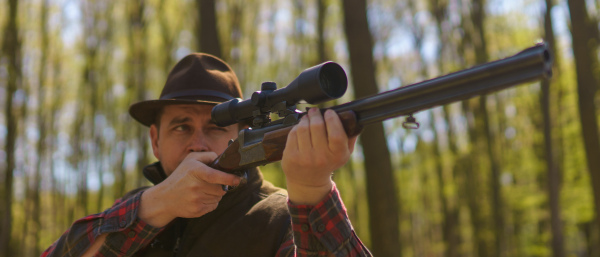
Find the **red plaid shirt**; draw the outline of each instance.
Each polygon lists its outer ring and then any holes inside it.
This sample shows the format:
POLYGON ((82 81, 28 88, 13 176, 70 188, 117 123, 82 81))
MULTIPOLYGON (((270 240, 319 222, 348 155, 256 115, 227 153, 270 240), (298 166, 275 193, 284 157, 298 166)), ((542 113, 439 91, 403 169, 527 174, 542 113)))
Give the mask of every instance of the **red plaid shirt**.
MULTIPOLYGON (((120 199, 110 208, 101 213, 88 216, 78 220, 52 245, 41 255, 42 257, 51 256, 81 256, 93 243, 100 234, 109 233, 105 242, 95 256, 130 256, 150 243, 153 238, 163 229, 153 227, 138 218, 137 213, 142 192, 138 192, 135 196, 124 201, 120 199)), ((293 236, 283 243, 276 256, 325 256, 330 252, 337 256, 372 256, 356 235, 347 216, 346 209, 335 186, 329 195, 321 202, 315 206, 293 205, 288 200, 288 207, 292 222, 293 236)))

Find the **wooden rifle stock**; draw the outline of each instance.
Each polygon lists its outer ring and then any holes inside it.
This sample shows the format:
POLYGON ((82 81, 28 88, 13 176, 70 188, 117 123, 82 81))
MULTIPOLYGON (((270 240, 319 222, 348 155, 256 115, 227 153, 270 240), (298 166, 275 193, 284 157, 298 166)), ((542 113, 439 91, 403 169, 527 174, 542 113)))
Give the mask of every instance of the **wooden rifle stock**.
MULTIPOLYGON (((472 97, 497 91, 520 84, 550 78, 552 61, 548 48, 544 43, 540 43, 513 56, 435 78, 339 105, 331 108, 339 114, 347 134, 350 136, 359 134, 362 126, 370 123, 379 122, 390 118, 409 115, 426 109, 467 99, 472 97)), ((235 174, 242 175, 242 170, 281 160, 289 132, 299 119, 292 122, 281 122, 265 128, 249 130, 242 130, 238 139, 232 142, 222 155, 209 165, 216 169, 235 174)))
MULTIPOLYGON (((208 166, 222 171, 235 174, 239 171, 243 169, 281 160, 286 145, 287 137, 293 126, 288 126, 283 128, 275 130, 265 133, 262 141, 256 147, 262 147, 264 150, 264 158, 258 159, 258 163, 247 166, 240 167, 240 161, 242 158, 242 153, 240 153, 240 141, 236 140, 232 141, 226 150, 208 166)), ((358 135, 363 128, 359 124, 355 114, 353 111, 345 111, 338 114, 347 135, 352 136, 358 135)))

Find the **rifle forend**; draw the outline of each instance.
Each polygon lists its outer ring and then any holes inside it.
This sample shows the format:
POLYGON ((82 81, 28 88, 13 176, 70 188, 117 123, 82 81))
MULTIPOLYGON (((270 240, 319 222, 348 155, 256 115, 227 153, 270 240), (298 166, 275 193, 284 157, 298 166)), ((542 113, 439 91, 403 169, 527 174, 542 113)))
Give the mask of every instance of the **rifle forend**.
MULTIPOLYGON (((332 107, 340 116, 348 135, 355 135, 359 133, 363 125, 401 116, 411 115, 422 110, 467 99, 477 95, 486 94, 524 83, 549 78, 552 74, 551 68, 552 62, 551 55, 545 43, 540 43, 512 56, 432 79, 410 85, 332 107)), ((297 103, 288 104, 287 114, 284 118, 240 131, 238 139, 232 142, 222 155, 217 158, 210 166, 223 171, 240 175, 242 170, 264 164, 281 160, 288 133, 304 113, 288 110, 297 103)), ((316 67, 330 66, 326 74, 334 79, 327 79, 328 87, 339 85, 345 92, 347 80, 343 71, 337 64, 329 62, 316 67)), ((324 74, 313 70, 311 74, 312 82, 321 87, 323 81, 321 77, 314 74, 324 74)), ((220 108, 220 112, 242 110, 238 108, 223 108, 231 103, 226 102, 215 106, 213 111, 220 108)), ((303 91, 296 83, 294 92, 303 91)), ((230 117, 240 117, 234 113, 226 115, 230 117)), ((340 97, 339 90, 331 90, 338 93, 334 98, 340 97)), ((244 120, 230 120, 231 124, 244 120)))

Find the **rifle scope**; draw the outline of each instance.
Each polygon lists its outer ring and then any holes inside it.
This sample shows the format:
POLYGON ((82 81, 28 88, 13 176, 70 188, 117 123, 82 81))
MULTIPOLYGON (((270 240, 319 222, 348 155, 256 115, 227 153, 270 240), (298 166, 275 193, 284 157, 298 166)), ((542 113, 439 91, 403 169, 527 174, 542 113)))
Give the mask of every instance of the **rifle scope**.
POLYGON ((264 82, 261 87, 261 91, 254 92, 249 100, 242 100, 238 98, 216 105, 212 110, 212 121, 219 126, 226 126, 241 122, 253 121, 252 119, 267 115, 271 112, 281 112, 291 107, 295 110, 295 106, 299 101, 303 100, 310 104, 316 104, 320 103, 341 97, 346 92, 348 82, 346 75, 342 67, 338 64, 334 62, 327 62, 311 67, 305 70, 298 76, 286 87, 278 89, 274 82, 264 82))

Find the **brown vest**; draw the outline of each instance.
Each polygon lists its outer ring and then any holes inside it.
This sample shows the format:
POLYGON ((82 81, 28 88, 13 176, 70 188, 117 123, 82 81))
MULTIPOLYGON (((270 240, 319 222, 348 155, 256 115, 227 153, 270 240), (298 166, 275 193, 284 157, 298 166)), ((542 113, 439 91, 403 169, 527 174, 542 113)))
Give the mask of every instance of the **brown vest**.
MULTIPOLYGON (((170 223, 148 246, 138 252, 134 256, 274 256, 282 243, 291 237, 291 221, 286 202, 287 198, 285 190, 275 187, 270 183, 263 180, 262 175, 257 168, 248 170, 248 183, 229 192, 222 198, 217 209, 199 218, 187 219, 179 218, 170 223)), ((144 173, 147 178, 156 184, 166 178, 159 163, 155 163, 144 168, 144 173)))

